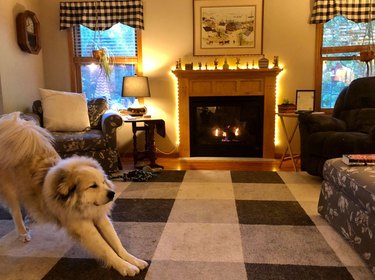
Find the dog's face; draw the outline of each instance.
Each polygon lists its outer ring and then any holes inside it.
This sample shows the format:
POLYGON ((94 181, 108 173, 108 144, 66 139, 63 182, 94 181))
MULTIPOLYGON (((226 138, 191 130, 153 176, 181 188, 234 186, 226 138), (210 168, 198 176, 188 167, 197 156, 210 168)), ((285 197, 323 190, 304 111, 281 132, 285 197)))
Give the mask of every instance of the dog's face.
POLYGON ((56 198, 63 203, 78 205, 82 207, 89 206, 99 206, 104 205, 113 200, 115 194, 112 183, 106 178, 102 171, 92 166, 83 165, 83 166, 76 167, 72 170, 61 169, 57 176, 57 194, 56 198))

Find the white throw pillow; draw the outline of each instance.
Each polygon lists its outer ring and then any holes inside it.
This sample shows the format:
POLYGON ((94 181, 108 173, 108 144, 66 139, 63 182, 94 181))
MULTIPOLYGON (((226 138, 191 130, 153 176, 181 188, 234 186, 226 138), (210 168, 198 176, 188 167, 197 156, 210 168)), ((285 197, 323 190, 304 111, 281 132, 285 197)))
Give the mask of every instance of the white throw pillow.
POLYGON ((84 94, 78 93, 57 91, 46 89, 39 89, 41 98, 43 113, 43 123, 45 128, 51 131, 76 132, 90 129, 90 125, 86 98, 84 94))

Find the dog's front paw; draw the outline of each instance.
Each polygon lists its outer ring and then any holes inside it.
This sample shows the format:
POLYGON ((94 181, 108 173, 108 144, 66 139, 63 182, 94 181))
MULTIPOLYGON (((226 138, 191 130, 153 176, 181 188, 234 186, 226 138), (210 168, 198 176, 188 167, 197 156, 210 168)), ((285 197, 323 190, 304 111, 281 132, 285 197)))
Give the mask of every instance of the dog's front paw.
POLYGON ((149 264, 145 261, 137 258, 135 258, 135 262, 134 263, 138 268, 142 270, 146 268, 148 265, 149 264))
POLYGON ((19 238, 22 242, 26 243, 30 241, 31 241, 31 232, 27 229, 26 233, 21 233, 19 234, 19 238))
POLYGON ((139 268, 125 261, 122 261, 120 264, 116 265, 113 266, 113 268, 117 270, 122 276, 134 276, 140 272, 139 268))
POLYGON ((136 266, 141 270, 147 267, 148 265, 148 263, 146 261, 139 259, 136 257, 132 255, 127 252, 120 254, 120 257, 124 260, 136 266))

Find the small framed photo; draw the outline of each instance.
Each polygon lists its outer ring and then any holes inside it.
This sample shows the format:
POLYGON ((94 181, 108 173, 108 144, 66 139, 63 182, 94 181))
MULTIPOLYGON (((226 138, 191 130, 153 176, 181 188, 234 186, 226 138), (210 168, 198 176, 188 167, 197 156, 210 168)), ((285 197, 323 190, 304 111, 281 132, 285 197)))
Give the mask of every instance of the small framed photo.
POLYGON ((302 112, 310 112, 314 111, 314 104, 315 90, 296 90, 296 101, 297 111, 302 112))

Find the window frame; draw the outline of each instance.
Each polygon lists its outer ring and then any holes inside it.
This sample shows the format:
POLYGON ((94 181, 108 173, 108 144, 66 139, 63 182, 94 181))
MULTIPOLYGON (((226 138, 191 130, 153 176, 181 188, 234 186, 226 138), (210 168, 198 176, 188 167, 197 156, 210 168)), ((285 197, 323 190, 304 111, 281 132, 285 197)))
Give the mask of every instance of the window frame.
MULTIPOLYGON (((71 26, 68 33, 68 45, 70 61, 71 85, 72 90, 76 92, 82 92, 82 88, 81 65, 87 65, 93 63, 97 63, 96 59, 92 57, 78 57, 74 56, 74 31, 71 26)), ((136 56, 120 56, 112 57, 114 64, 131 64, 135 65, 136 73, 137 76, 143 76, 143 70, 142 63, 143 59, 142 50, 142 32, 139 28, 135 30, 136 34, 137 54, 136 56)))
POLYGON ((355 56, 352 55, 348 56, 337 56, 323 57, 323 55, 328 54, 340 53, 351 52, 359 52, 365 50, 370 46, 375 49, 375 44, 369 45, 344 46, 342 47, 323 47, 323 39, 324 23, 319 23, 321 24, 316 24, 316 42, 315 51, 316 49, 315 58, 315 90, 316 94, 315 99, 315 110, 324 112, 327 114, 332 114, 334 108, 321 108, 322 88, 322 75, 323 61, 348 60, 359 60, 360 56, 359 55, 355 56))

